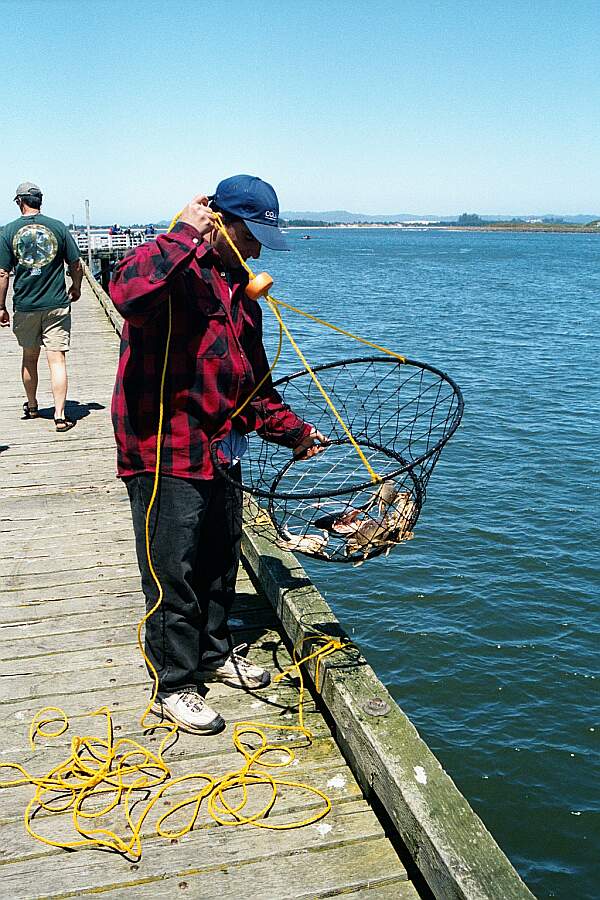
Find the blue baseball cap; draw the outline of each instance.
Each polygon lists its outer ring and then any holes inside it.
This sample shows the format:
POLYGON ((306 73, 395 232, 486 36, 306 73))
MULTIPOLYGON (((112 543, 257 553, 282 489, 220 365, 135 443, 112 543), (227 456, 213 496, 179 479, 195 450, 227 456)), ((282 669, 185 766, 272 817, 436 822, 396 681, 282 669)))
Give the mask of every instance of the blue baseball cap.
POLYGON ((289 250, 284 236, 279 227, 279 205, 277 196, 272 186, 257 177, 241 174, 225 179, 218 184, 214 195, 210 198, 220 210, 243 220, 252 234, 262 245, 273 250, 289 250))

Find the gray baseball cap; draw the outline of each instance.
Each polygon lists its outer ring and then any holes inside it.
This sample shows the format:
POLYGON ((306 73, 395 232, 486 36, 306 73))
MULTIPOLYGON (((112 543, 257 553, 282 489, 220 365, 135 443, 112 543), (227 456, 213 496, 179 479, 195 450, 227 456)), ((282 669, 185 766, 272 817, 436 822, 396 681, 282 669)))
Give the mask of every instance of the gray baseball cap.
POLYGON ((18 185, 14 199, 15 200, 22 196, 31 196, 42 197, 42 191, 39 186, 31 182, 24 182, 18 185))

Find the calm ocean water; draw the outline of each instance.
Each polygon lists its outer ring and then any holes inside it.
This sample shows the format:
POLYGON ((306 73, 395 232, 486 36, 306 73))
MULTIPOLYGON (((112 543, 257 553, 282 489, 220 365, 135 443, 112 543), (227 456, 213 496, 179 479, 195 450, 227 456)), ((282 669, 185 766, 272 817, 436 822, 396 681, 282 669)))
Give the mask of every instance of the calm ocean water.
MULTIPOLYGON (((454 233, 364 229, 307 231, 312 240, 290 231, 293 254, 266 254, 262 263, 276 277, 275 295, 452 375, 463 389, 466 407, 462 426, 443 452, 431 479, 415 540, 359 568, 305 561, 311 576, 389 689, 537 896, 581 900, 598 897, 600 804, 598 795, 599 681, 596 672, 599 624, 597 612, 598 574, 600 391, 599 235, 454 233)), ((313 363, 363 354, 361 346, 313 327, 290 313, 285 317, 313 363)), ((300 367, 290 352, 278 366, 279 375, 300 367)))

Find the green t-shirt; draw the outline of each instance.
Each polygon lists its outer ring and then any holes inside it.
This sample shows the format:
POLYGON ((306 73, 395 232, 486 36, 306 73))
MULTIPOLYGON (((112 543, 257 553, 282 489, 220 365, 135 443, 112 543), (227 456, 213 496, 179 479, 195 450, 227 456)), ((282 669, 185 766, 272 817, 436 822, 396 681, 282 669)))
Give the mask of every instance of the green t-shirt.
POLYGON ((14 269, 14 309, 23 312, 67 306, 69 302, 66 291, 64 268, 64 262, 71 263, 80 258, 79 250, 71 234, 62 222, 39 213, 34 215, 23 216, 5 226, 0 236, 0 267, 8 271, 14 269))

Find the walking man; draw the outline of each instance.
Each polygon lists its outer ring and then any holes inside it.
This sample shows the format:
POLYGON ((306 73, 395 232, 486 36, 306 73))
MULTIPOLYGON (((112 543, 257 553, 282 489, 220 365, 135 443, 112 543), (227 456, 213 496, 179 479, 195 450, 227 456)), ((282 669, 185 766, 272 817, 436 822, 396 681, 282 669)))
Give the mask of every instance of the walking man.
POLYGON ((238 481, 247 433, 255 430, 265 439, 292 448, 298 460, 324 450, 325 438, 286 406, 268 378, 241 414, 231 417, 269 370, 263 345, 260 304, 244 295, 248 276, 223 234, 216 228, 212 209, 221 212, 227 232, 244 259, 259 257, 262 245, 275 250, 288 249, 278 226, 279 204, 273 187, 258 178, 240 174, 219 183, 214 197, 196 196, 185 208, 173 230, 131 251, 116 267, 111 289, 112 301, 125 320, 112 409, 117 447, 118 474, 126 483, 131 505, 137 552, 147 609, 154 607, 158 593, 148 565, 146 549, 146 517, 154 482, 161 375, 169 326, 171 331, 164 387, 164 416, 159 491, 150 518, 151 559, 165 593, 160 607, 146 622, 146 652, 159 677, 155 711, 193 733, 214 733, 224 728, 224 719, 208 705, 198 690, 207 680, 219 680, 236 687, 255 689, 269 684, 269 672, 245 658, 242 647, 234 647, 227 621, 235 595, 242 525, 241 490, 217 474, 212 456, 216 451, 238 481))
POLYGON ((6 306, 10 272, 14 269, 13 330, 22 351, 22 378, 27 399, 23 406, 25 419, 39 417, 37 397, 39 353, 42 345, 46 352, 54 401, 54 419, 56 431, 62 434, 74 427, 75 422, 67 417, 64 412, 68 384, 66 364, 66 354, 70 345, 71 318, 70 303, 79 299, 83 272, 78 248, 71 234, 62 222, 41 214, 42 190, 30 181, 18 185, 15 198, 22 216, 5 226, 0 238, 0 326, 9 326, 10 318, 6 306), (66 262, 72 283, 67 293, 65 284, 64 268, 66 262))

